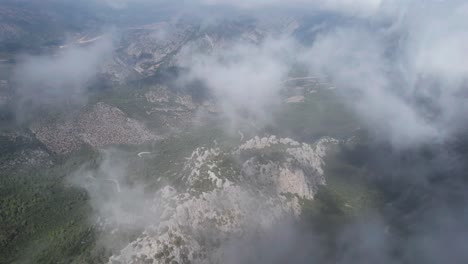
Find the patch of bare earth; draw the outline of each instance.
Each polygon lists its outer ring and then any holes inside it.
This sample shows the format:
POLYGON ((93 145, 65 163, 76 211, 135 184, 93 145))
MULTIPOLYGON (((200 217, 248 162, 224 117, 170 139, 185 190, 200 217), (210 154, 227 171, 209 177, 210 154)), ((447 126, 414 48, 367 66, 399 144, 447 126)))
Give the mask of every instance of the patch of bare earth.
POLYGON ((107 105, 103 103, 98 103, 92 110, 81 115, 77 125, 81 128, 80 138, 85 142, 94 147, 101 147, 114 144, 141 144, 153 140, 159 139, 159 137, 150 132, 145 126, 136 120, 130 118, 118 108, 107 105))
POLYGON ((47 146, 47 148, 56 153, 61 154, 66 154, 74 151, 80 148, 83 144, 87 144, 95 148, 98 148, 110 145, 121 144, 133 145, 140 144, 150 141, 159 139, 160 137, 154 134, 138 121, 129 117, 118 108, 99 102, 91 109, 78 115, 74 120, 70 120, 63 123, 48 123, 44 122, 35 124, 31 128, 37 139, 47 146))
POLYGON ((42 143, 51 151, 55 153, 61 154, 65 154, 73 151, 80 148, 82 144, 81 140, 77 137, 75 129, 72 122, 68 121, 64 123, 55 123, 51 124, 45 123, 37 123, 32 126, 31 130, 35 135, 38 140, 42 143))

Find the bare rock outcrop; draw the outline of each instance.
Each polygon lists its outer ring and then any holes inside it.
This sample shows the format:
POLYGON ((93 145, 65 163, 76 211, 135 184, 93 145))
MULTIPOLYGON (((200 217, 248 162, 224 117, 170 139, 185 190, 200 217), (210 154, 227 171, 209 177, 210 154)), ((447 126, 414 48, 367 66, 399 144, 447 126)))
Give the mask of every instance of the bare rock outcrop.
POLYGON ((160 190, 149 204, 147 209, 153 211, 154 220, 137 239, 109 259, 109 263, 222 263, 222 244, 230 238, 241 236, 250 229, 260 232, 272 226, 285 216, 297 216, 301 210, 299 198, 312 200, 319 185, 325 184, 322 166, 327 146, 337 142, 330 138, 323 139, 312 145, 297 142, 291 139, 271 137, 261 138, 257 137, 230 151, 223 150, 217 147, 212 148, 204 147, 197 148, 185 161, 185 165, 181 171, 184 186, 176 188, 168 186, 160 190))

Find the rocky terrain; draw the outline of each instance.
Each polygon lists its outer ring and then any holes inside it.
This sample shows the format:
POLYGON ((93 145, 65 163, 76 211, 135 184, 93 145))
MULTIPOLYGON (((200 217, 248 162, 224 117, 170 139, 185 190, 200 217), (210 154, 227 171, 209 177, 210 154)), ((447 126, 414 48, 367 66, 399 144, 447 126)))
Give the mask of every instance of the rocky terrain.
POLYGON ((115 264, 370 263, 468 263, 467 238, 468 141, 466 134, 468 72, 462 61, 466 58, 468 5, 462 1, 364 1, 336 0, 312 1, 245 0, 0 0, 0 264, 103 263, 115 264))
POLYGON ((164 62, 172 55, 178 52, 186 42, 190 40, 196 32, 196 28, 189 24, 177 24, 161 23, 153 25, 147 25, 140 27, 128 29, 122 40, 123 47, 120 50, 121 59, 131 66, 135 71, 144 76, 153 75, 164 62))
POLYGON ((100 102, 96 104, 93 108, 81 113, 71 120, 66 120, 62 122, 52 123, 46 122, 34 124, 31 129, 37 139, 45 145, 50 150, 58 154, 65 154, 78 150, 84 143, 95 148, 99 148, 110 145, 127 144, 140 144, 159 139, 159 137, 150 131, 141 123, 129 117, 119 109, 100 102))
MULTIPOLYGON (((0 245, 13 245, 0 251, 0 263, 24 255, 11 249, 24 247, 40 238, 47 249, 43 252, 39 248, 28 257, 34 262, 39 259, 55 262, 63 260, 63 256, 75 255, 77 263, 223 263, 225 242, 243 237, 253 231, 261 234, 285 218, 299 220, 307 203, 312 202, 327 181, 324 169, 327 150, 339 142, 321 131, 314 134, 307 130, 299 141, 295 135, 296 128, 316 129, 322 117, 312 116, 310 124, 305 118, 297 122, 298 113, 323 115, 327 108, 311 109, 329 87, 317 78, 301 74, 284 79, 278 92, 278 113, 283 111, 288 124, 277 122, 282 128, 257 126, 254 119, 239 123, 240 129, 225 128, 226 111, 216 94, 203 81, 183 79, 190 70, 187 64, 193 54, 221 53, 239 43, 260 44, 267 38, 294 35, 302 28, 302 19, 286 16, 251 16, 228 17, 207 24, 194 17, 139 23, 127 23, 118 30, 112 46, 113 52, 97 69, 97 73, 75 87, 85 97, 78 103, 69 105, 66 91, 60 85, 57 106, 41 105, 32 109, 34 118, 25 121, 8 119, 8 125, 23 132, 0 132, 2 150, 0 170, 4 170, 2 206, 10 208, 6 213, 0 211, 0 219, 12 219, 1 226, 7 231, 0 232, 0 245), (108 162, 113 151, 124 157, 115 162, 108 162), (65 219, 58 224, 50 220, 49 212, 59 214, 54 219, 65 219), (109 236, 116 239, 104 247, 99 244, 109 236), (19 186, 25 190, 16 193, 10 191, 19 186), (43 214, 26 208, 42 208, 43 214), (31 233, 17 232, 28 227, 31 233), (18 167, 32 169, 22 172, 18 167), (281 136, 255 136, 272 134, 281 136)), ((102 32, 88 31, 84 25, 66 41, 54 41, 34 52, 52 60, 76 46, 84 52, 105 37, 102 32)), ((0 33, 12 40, 25 39, 32 26, 14 24, 15 13, 20 19, 39 22, 54 17, 54 9, 27 19, 30 9, 16 14, 17 5, 0 5, 0 14, 9 14, 0 19, 0 33), (10 22, 17 26, 10 31, 10 22)), ((0 75, 0 106, 14 105, 20 94, 14 92, 16 84, 0 75)), ((43 38, 40 42, 60 39, 61 27, 53 35, 43 38)), ((252 114, 239 108, 241 119, 252 114)), ((35 93, 25 89, 29 99, 34 100, 35 93)))
POLYGON ((291 139, 271 136, 262 138, 256 137, 235 148, 226 150, 216 146, 198 148, 187 158, 180 174, 183 183, 178 186, 167 186, 158 191, 154 198, 148 202, 149 209, 154 217, 151 223, 139 237, 115 255, 110 258, 109 263, 223 263, 223 243, 232 238, 240 237, 250 230, 265 230, 284 217, 298 217, 301 213, 301 200, 313 200, 319 186, 326 184, 323 168, 325 156, 329 147, 338 143, 334 139, 324 138, 312 145, 297 142, 291 139))

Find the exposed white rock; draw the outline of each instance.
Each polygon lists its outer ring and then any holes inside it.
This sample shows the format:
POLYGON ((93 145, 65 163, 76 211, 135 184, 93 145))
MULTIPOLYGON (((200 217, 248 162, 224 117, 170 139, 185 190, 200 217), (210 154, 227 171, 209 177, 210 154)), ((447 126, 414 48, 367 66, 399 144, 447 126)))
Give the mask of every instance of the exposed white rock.
POLYGON ((155 225, 149 226, 141 236, 122 250, 118 256, 112 256, 109 263, 136 263, 148 258, 153 259, 154 263, 166 263, 166 261, 176 261, 180 263, 210 263, 211 252, 215 251, 221 242, 233 235, 241 235, 246 228, 253 228, 261 230, 270 226, 283 215, 290 213, 292 209, 284 206, 281 198, 267 200, 267 197, 254 197, 252 193, 239 186, 230 186, 205 193, 197 197, 192 197, 187 199, 187 195, 177 193, 172 190, 162 190, 154 209, 161 210, 160 218, 155 220, 155 225))
POLYGON ((189 184, 200 176, 200 171, 203 165, 212 166, 214 165, 208 163, 212 158, 217 156, 220 152, 219 148, 209 149, 204 148, 202 147, 203 148, 198 148, 192 153, 191 157, 187 158, 187 161, 184 167, 185 169, 190 170, 191 170, 186 179, 189 184))
POLYGON ((111 257, 109 263, 173 263, 217 263, 217 252, 222 242, 234 236, 242 236, 246 230, 265 230, 284 216, 298 216, 300 212, 299 198, 312 200, 319 185, 325 184, 322 165, 327 146, 338 141, 328 138, 320 140, 314 145, 302 144, 291 139, 272 136, 263 138, 255 137, 229 153, 218 148, 199 147, 186 160, 182 171, 184 184, 186 189, 181 191, 169 186, 161 189, 156 195, 149 209, 156 218, 137 239, 120 251, 120 253, 111 257), (268 152, 274 150, 285 156, 277 158, 267 156, 268 152), (226 161, 227 156, 239 161, 227 166, 226 161), (254 155, 249 155, 253 149, 261 152, 254 155), (200 187, 200 183, 207 185, 211 188, 200 187))
POLYGON ((243 144, 238 148, 238 151, 248 150, 251 149, 263 149, 272 146, 272 145, 281 144, 289 146, 300 146, 300 143, 293 140, 289 138, 281 138, 279 139, 275 136, 265 137, 261 138, 257 136, 254 137, 243 144))
POLYGON ((281 168, 277 182, 277 189, 278 193, 289 193, 296 194, 301 197, 308 199, 313 199, 314 193, 308 181, 307 177, 304 173, 303 170, 299 169, 281 168))

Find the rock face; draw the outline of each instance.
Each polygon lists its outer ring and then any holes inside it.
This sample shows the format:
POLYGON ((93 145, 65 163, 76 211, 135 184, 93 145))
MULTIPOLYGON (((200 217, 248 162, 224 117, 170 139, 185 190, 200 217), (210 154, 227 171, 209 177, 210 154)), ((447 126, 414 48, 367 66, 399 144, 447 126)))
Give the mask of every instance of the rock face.
POLYGON ((122 39, 115 57, 104 68, 103 72, 116 82, 122 82, 134 73, 141 77, 154 76, 160 68, 174 66, 179 67, 184 65, 184 61, 191 58, 193 54, 204 53, 226 49, 238 42, 259 43, 268 36, 292 35, 300 26, 300 21, 292 17, 272 18, 268 16, 255 17, 235 19, 233 18, 222 20, 206 25, 196 19, 179 19, 176 23, 169 21, 149 24, 126 28, 122 33, 122 39))
POLYGON ((66 154, 78 149, 85 143, 93 147, 97 148, 115 144, 140 144, 148 141, 160 139, 151 132, 142 124, 136 120, 129 118, 119 109, 100 102, 95 105, 91 110, 83 112, 72 120, 56 123, 38 123, 32 126, 31 129, 37 139, 47 146, 48 149, 59 154, 66 154))
POLYGON ((198 148, 188 157, 181 172, 182 186, 175 187, 167 186, 157 193, 150 208, 157 216, 139 237, 115 255, 110 258, 109 263, 223 263, 222 245, 227 239, 241 236, 249 230, 261 231, 270 227, 285 216, 298 216, 301 210, 298 199, 313 199, 319 185, 325 184, 322 166, 327 146, 337 142, 328 137, 312 145, 297 142, 292 139, 271 137, 262 138, 256 137, 234 149, 224 150, 217 147, 209 148, 198 148))
POLYGON ((275 186, 277 195, 288 194, 293 194, 300 198, 309 199, 311 200, 316 192, 319 185, 325 184, 324 172, 322 168, 324 164, 323 158, 326 154, 326 146, 337 143, 337 141, 331 138, 324 138, 320 140, 313 146, 303 143, 302 144, 291 139, 285 138, 279 139, 274 136, 262 138, 256 137, 242 144, 236 152, 239 155, 251 155, 253 156, 243 163, 242 171, 244 176, 244 180, 255 179, 255 184, 261 186, 275 186), (257 150, 261 150, 259 154, 257 150))
POLYGON ((163 22, 127 28, 123 32, 122 38, 118 51, 113 59, 108 61, 102 71, 107 76, 113 81, 121 83, 126 81, 126 79, 135 75, 141 77, 150 76, 154 75, 161 66, 169 61, 171 57, 179 51, 185 44, 188 40, 192 38, 197 31, 197 27, 189 23, 174 23, 163 22))

